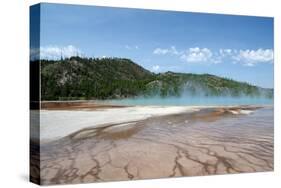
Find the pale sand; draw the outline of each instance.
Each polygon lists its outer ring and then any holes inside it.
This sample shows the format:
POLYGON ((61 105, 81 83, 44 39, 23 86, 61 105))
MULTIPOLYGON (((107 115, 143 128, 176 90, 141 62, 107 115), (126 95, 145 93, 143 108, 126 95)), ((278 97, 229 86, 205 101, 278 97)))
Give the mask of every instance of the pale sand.
POLYGON ((91 127, 96 127, 105 126, 109 124, 115 124, 133 121, 137 121, 153 117, 166 115, 175 114, 186 112, 191 112, 198 111, 200 107, 170 106, 133 106, 135 107, 115 108, 110 108, 90 110, 80 109, 82 110, 40 110, 40 139, 42 142, 61 138, 81 129, 91 127))

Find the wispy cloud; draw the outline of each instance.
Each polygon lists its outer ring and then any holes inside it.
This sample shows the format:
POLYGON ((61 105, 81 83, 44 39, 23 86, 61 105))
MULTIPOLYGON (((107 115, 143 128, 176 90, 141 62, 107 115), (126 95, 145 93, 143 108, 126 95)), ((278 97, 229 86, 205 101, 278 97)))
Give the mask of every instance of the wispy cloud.
POLYGON ((223 57, 227 57, 231 56, 235 51, 236 54, 237 50, 229 49, 220 49, 219 52, 220 56, 223 57))
POLYGON ((79 49, 76 47, 72 45, 67 45, 69 46, 41 46, 39 50, 37 49, 31 49, 30 54, 32 60, 37 59, 40 57, 40 59, 49 59, 56 60, 62 58, 68 58, 72 56, 84 56, 83 52, 79 49))
POLYGON ((222 63, 227 61, 231 61, 234 63, 239 63, 245 66, 254 66, 260 63, 273 63, 274 54, 272 49, 260 49, 254 50, 246 49, 248 50, 226 49, 220 49, 216 51, 212 51, 211 49, 205 48, 195 47, 189 48, 185 50, 177 50, 175 46, 171 46, 170 48, 157 48, 153 50, 153 54, 158 55, 174 55, 184 62, 191 63, 198 63, 215 64, 222 63))
POLYGON ((31 48, 33 49, 30 49, 30 60, 39 60, 40 58, 40 49, 35 48, 31 48))
POLYGON ((156 48, 155 50, 154 48, 153 54, 162 55, 164 55, 170 52, 168 51, 170 50, 166 49, 156 48))
POLYGON ((134 46, 129 45, 125 45, 125 48, 129 50, 135 49, 136 50, 140 49, 139 48, 139 46, 137 45, 132 45, 134 46))
POLYGON ((162 55, 170 54, 173 55, 179 55, 183 52, 179 52, 176 48, 175 46, 171 46, 170 48, 158 48, 154 49, 153 54, 162 55))
POLYGON ((159 72, 160 66, 158 65, 153 65, 151 69, 153 72, 159 72))

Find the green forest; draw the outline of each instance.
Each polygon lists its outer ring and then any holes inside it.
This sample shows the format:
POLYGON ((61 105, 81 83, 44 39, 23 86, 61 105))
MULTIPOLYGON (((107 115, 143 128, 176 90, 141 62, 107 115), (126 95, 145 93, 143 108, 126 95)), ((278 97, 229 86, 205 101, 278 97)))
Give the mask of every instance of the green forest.
POLYGON ((143 97, 159 96, 163 97, 178 96, 196 96, 200 95, 205 96, 228 96, 237 97, 241 96, 262 97, 273 98, 273 89, 267 89, 259 87, 243 82, 238 82, 234 80, 220 77, 214 75, 206 74, 178 73, 168 71, 164 73, 153 73, 145 69, 129 59, 123 58, 90 58, 72 57, 59 60, 40 60, 41 72, 41 100, 78 100, 101 99, 116 99, 142 96, 143 97))

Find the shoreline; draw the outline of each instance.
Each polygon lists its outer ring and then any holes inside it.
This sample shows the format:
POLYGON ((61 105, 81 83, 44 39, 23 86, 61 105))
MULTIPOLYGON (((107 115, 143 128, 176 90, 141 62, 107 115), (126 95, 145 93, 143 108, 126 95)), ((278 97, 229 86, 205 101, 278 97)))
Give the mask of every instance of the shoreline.
POLYGON ((76 100, 72 101, 41 101, 41 110, 70 110, 68 111, 77 110, 91 110, 108 109, 117 108, 138 107, 182 107, 201 108, 212 108, 237 107, 272 107, 275 105, 273 104, 244 104, 216 105, 126 105, 112 104, 109 102, 102 101, 98 100, 76 100))
POLYGON ((84 102, 83 105, 77 105, 69 110, 64 107, 59 110, 53 109, 49 110, 43 109, 40 114, 40 119, 41 123, 40 128, 40 141, 47 142, 59 139, 84 129, 91 128, 101 128, 116 124, 122 125, 131 122, 136 122, 156 117, 163 117, 171 115, 182 114, 198 113, 204 109, 208 109, 218 115, 222 116, 226 113, 233 115, 246 115, 251 113, 255 110, 267 106, 255 105, 218 106, 131 106, 111 107, 107 105, 104 106, 100 105, 86 105, 84 109, 84 102))
POLYGON ((121 105, 117 105, 100 103, 96 101, 42 101, 41 104, 41 110, 80 110, 84 109, 93 110, 99 109, 114 108, 120 108, 127 107, 129 106, 121 105))

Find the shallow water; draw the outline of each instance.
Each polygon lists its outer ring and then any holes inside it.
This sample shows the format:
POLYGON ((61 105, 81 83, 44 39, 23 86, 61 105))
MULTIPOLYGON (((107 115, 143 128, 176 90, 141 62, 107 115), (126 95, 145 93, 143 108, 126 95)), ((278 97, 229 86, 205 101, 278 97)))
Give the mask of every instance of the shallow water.
POLYGON ((273 136, 274 132, 273 113, 273 108, 268 107, 258 109, 253 107, 253 113, 236 115, 220 109, 221 108, 204 109, 198 112, 190 113, 183 113, 149 118, 145 120, 110 125, 102 128, 89 128, 78 131, 62 139, 46 144, 41 145, 41 176, 43 184, 77 183, 88 182, 155 178, 235 173, 269 171, 273 171, 273 136))
POLYGON ((159 97, 145 98, 139 97, 141 98, 128 98, 124 99, 108 100, 103 101, 109 103, 111 104, 124 105, 150 105, 171 106, 177 106, 182 105, 180 106, 193 105, 272 105, 273 103, 273 99, 271 98, 255 97, 196 97, 188 96, 186 97, 173 97, 163 98, 159 97))

